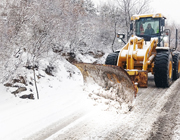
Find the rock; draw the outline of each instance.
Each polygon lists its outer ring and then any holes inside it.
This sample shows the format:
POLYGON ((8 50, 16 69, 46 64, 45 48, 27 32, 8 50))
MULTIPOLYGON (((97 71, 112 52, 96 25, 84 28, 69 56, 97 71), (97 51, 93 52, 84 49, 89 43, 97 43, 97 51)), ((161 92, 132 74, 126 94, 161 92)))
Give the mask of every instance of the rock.
POLYGON ((54 67, 47 66, 47 68, 45 70, 46 74, 51 75, 49 76, 54 76, 52 73, 54 69, 54 67))
POLYGON ((17 79, 13 79, 12 83, 14 84, 15 83, 21 83, 25 85, 27 85, 27 84, 24 77, 23 76, 19 76, 19 78, 17 79))
POLYGON ((7 83, 3 85, 7 87, 12 87, 13 86, 12 83, 7 83))
POLYGON ((12 83, 20 83, 20 80, 18 79, 13 79, 12 83))
POLYGON ((24 77, 22 76, 20 76, 19 79, 20 79, 20 83, 25 84, 23 85, 27 85, 27 84, 24 77))
POLYGON ((21 92, 26 91, 28 89, 25 87, 19 87, 17 90, 12 92, 12 94, 17 94, 21 92))
POLYGON ((28 94, 30 95, 23 95, 19 98, 25 99, 27 98, 30 99, 34 99, 34 95, 32 94, 28 94))

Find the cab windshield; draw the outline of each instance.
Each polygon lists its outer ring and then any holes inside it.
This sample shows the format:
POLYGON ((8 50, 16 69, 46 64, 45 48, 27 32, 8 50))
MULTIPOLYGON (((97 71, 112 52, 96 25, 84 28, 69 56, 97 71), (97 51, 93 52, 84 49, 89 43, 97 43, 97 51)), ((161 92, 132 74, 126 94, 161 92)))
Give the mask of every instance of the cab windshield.
POLYGON ((140 37, 145 36, 159 36, 160 34, 160 28, 159 24, 160 26, 159 22, 160 22, 159 18, 153 18, 150 17, 146 18, 142 18, 136 21, 135 24, 136 28, 135 26, 135 32, 137 36, 142 36, 140 37))

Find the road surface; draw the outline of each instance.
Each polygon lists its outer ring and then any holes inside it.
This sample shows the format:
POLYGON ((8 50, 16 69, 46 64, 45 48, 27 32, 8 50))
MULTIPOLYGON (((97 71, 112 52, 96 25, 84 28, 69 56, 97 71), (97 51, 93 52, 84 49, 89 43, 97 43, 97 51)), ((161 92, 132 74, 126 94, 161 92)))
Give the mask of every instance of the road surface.
POLYGON ((153 76, 150 75, 148 79, 148 88, 140 88, 134 103, 134 106, 131 111, 124 113, 118 113, 118 111, 109 109, 110 110, 106 110, 98 106, 100 105, 83 107, 80 97, 78 100, 69 106, 65 106, 64 110, 71 110, 67 113, 66 117, 62 118, 53 124, 34 134, 25 139, 30 140, 71 140, 113 140, 141 140, 166 140, 176 139, 180 138, 180 85, 180 79, 174 82, 170 88, 156 88, 154 82, 153 76), (72 111, 71 106, 75 105, 79 107, 72 111))

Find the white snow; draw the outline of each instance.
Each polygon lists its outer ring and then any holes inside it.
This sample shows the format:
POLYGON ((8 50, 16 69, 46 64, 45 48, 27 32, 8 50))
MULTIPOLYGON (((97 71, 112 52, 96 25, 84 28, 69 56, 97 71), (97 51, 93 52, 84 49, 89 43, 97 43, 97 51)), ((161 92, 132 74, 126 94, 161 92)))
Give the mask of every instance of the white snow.
MULTIPOLYGON (((141 115, 145 109, 146 104, 142 103, 147 99, 140 96, 134 102, 135 107, 134 111, 130 112, 129 113, 127 104, 121 104, 121 106, 115 101, 96 96, 95 92, 99 92, 106 93, 103 89, 96 85, 84 86, 82 75, 78 69, 60 57, 55 58, 57 59, 47 58, 39 61, 39 68, 35 73, 41 78, 37 79, 37 83, 40 99, 37 99, 35 87, 29 84, 27 87, 28 90, 20 93, 15 97, 11 92, 17 88, 5 87, 1 83, 0 86, 0 140, 19 140, 23 139, 30 140, 40 137, 48 140, 59 139, 59 136, 73 132, 78 125, 83 122, 83 127, 79 126, 79 130, 74 139, 79 139, 82 135, 84 139, 96 139, 100 137, 103 139, 110 133, 109 130, 119 131, 130 128, 129 133, 132 133, 132 140, 134 135, 136 139, 147 138, 152 128, 152 124, 156 121, 162 108, 173 90, 173 86, 159 99, 154 100, 151 102, 154 107, 146 116, 141 115), (24 99, 18 98, 24 94, 31 94, 30 89, 32 90, 36 100, 24 99), (47 75, 44 70, 48 66, 46 65, 54 67, 52 76, 47 75), (139 129, 138 127, 136 134, 133 129, 140 121, 142 123, 139 129)), ((32 82, 34 85, 33 71, 22 67, 17 74, 26 76, 27 83, 32 82)), ((174 137, 178 138, 179 134, 179 126, 174 130, 177 135, 174 137)), ((92 62, 88 58, 83 61, 92 62)), ((177 86, 179 82, 173 85, 177 86)))
MULTIPOLYGON (((0 140, 19 140, 31 135, 36 132, 48 126, 62 118, 67 117, 62 114, 68 115, 68 110, 64 110, 64 108, 76 111, 76 109, 82 106, 83 103, 84 108, 90 104, 86 100, 88 96, 83 91, 83 81, 82 76, 77 68, 61 58, 54 60, 52 64, 55 68, 53 72, 54 76, 50 76, 44 73, 45 67, 51 63, 52 59, 48 60, 47 58, 41 60, 39 65, 40 67, 38 71, 36 71, 36 75, 40 75, 40 79, 37 78, 37 85, 39 93, 40 99, 38 100, 36 95, 36 91, 34 86, 29 84, 27 87, 28 90, 21 93, 19 93, 16 97, 10 93, 18 88, 7 87, 9 88, 4 87, 3 84, 0 84, 0 129, 0 140), (22 99, 18 97, 25 94, 30 94, 30 89, 32 90, 36 100, 22 99), (80 102, 75 105, 78 101, 80 102)), ((17 74, 17 75, 21 75, 26 77, 27 83, 31 82, 34 84, 33 70, 28 70, 25 68, 21 68, 17 74)), ((17 85, 23 85, 18 83, 17 85)))
MULTIPOLYGON (((92 116, 101 110, 105 110, 109 106, 104 104, 97 106, 97 103, 93 101, 95 99, 90 99, 88 91, 84 91, 85 87, 84 88, 83 80, 82 76, 80 72, 76 67, 72 65, 62 58, 60 57, 49 56, 48 58, 42 59, 38 62, 39 68, 36 72, 36 76, 40 78, 36 78, 39 95, 40 99, 38 101, 37 97, 36 90, 34 86, 34 82, 33 71, 22 67, 16 72, 16 75, 22 76, 26 77, 26 82, 29 83, 31 82, 33 84, 28 84, 27 91, 25 91, 16 95, 16 96, 10 92, 17 90, 17 87, 6 87, 2 84, 0 84, 0 132, 0 139, 5 140, 18 140, 25 139, 36 134, 38 132, 63 119, 80 110, 83 112, 91 112, 85 115, 85 116, 89 117, 89 114, 92 116), (35 100, 25 99, 18 98, 22 95, 26 95, 31 93, 30 89, 34 95, 35 100), (50 66, 54 67, 53 72, 54 76, 50 76, 45 73, 45 67, 50 66), (97 110, 92 112, 89 110, 94 110, 94 106, 97 110)), ((82 59, 86 62, 91 62, 95 60, 88 56, 82 59)), ((64 131, 75 125, 76 121, 61 130, 64 131)), ((16 83, 16 85, 25 86, 20 83, 16 83)), ((60 134, 58 133, 51 136, 50 138, 60 134)), ((26 57, 25 54, 21 56, 26 57)), ((90 87, 93 89, 94 87, 90 87)))

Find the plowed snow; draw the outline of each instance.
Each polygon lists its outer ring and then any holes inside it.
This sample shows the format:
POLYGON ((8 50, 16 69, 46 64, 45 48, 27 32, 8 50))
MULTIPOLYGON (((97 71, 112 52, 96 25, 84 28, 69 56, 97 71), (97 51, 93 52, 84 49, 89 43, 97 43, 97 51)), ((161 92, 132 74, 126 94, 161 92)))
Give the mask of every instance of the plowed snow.
MULTIPOLYGON (((39 81, 39 87, 42 94, 43 91, 43 96, 41 95, 39 100, 24 100, 17 98, 12 95, 1 85, 0 87, 1 91, 0 108, 0 124, 1 128, 0 139, 7 140, 19 140, 23 139, 30 140, 62 140, 66 139, 81 140, 101 139, 99 140, 117 140, 121 139, 136 140, 143 139, 141 140, 152 139, 178 139, 180 136, 180 121, 179 117, 180 95, 180 79, 174 82, 170 88, 162 89, 164 88, 156 88, 153 80, 153 76, 149 76, 148 88, 140 88, 133 105, 133 107, 130 112, 127 106, 122 104, 120 108, 118 103, 112 100, 101 98, 91 97, 95 95, 92 92, 90 98, 88 90, 83 90, 82 79, 81 81, 80 77, 78 81, 67 80, 66 85, 64 82, 58 85, 57 84, 58 80, 53 81, 51 77, 47 77, 45 81, 39 81), (44 88, 40 86, 46 83, 50 83, 49 87, 44 88)), ((77 77, 73 79, 78 79, 77 77)))

